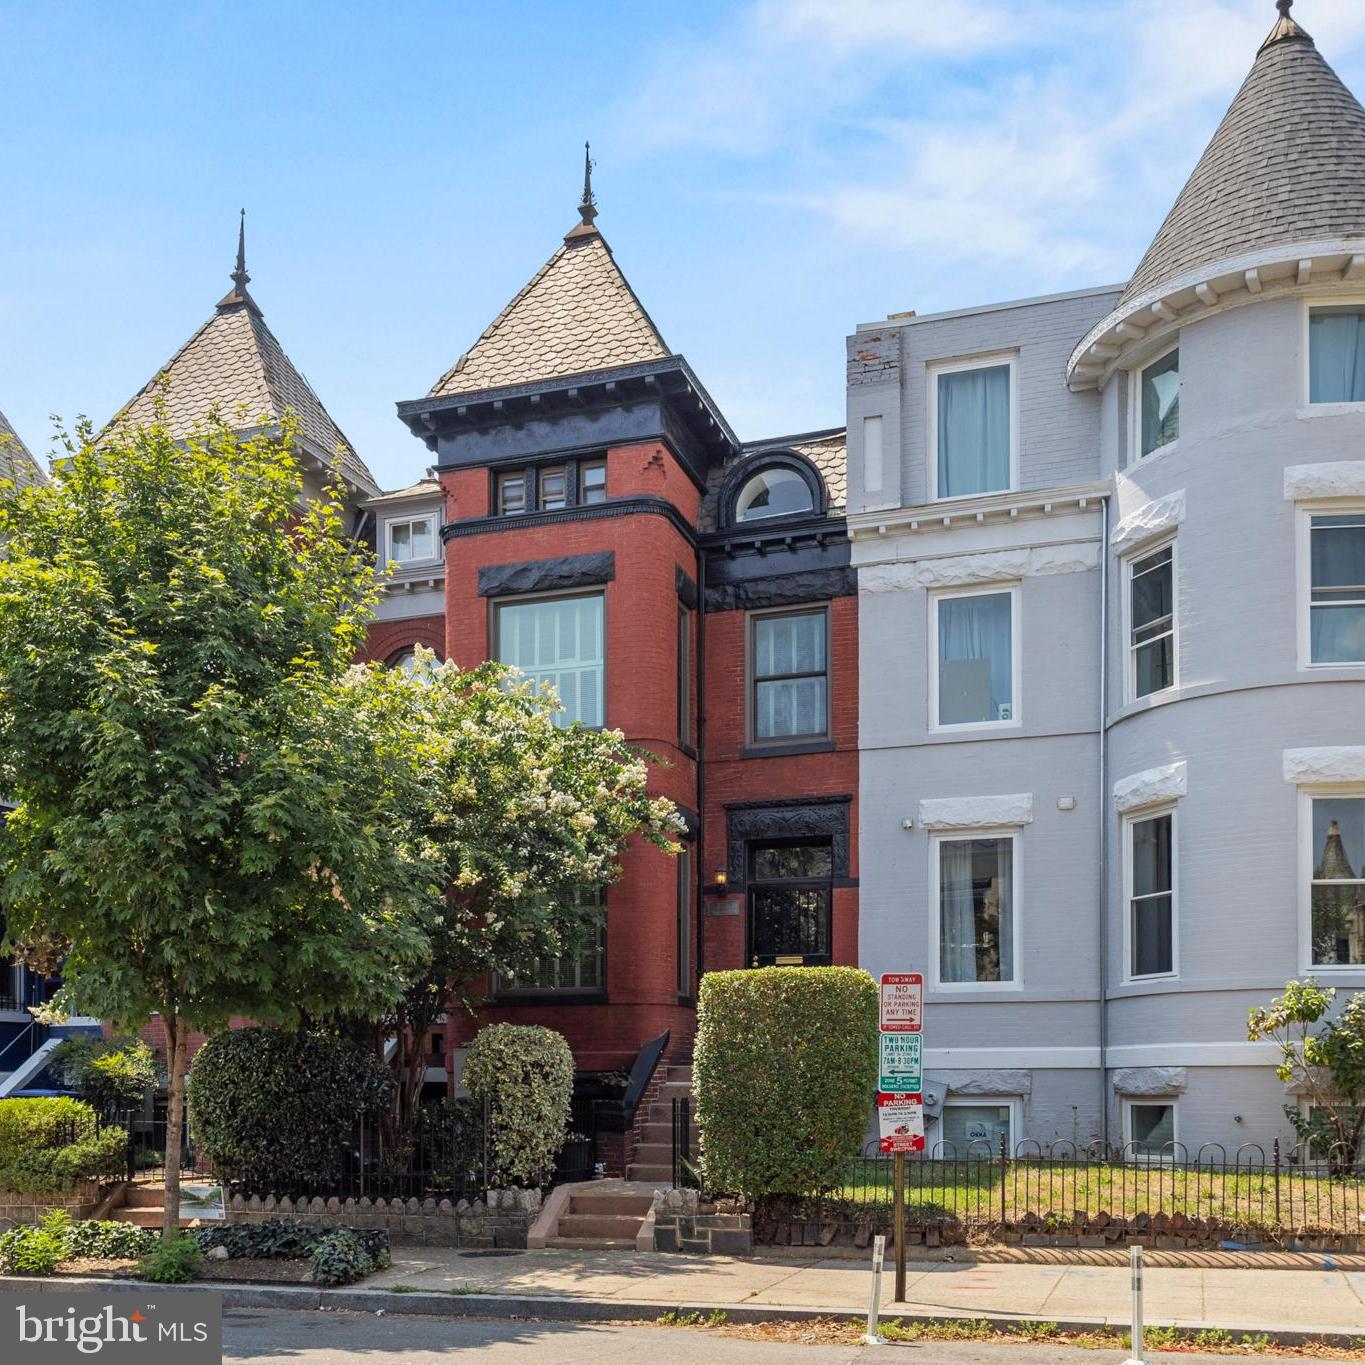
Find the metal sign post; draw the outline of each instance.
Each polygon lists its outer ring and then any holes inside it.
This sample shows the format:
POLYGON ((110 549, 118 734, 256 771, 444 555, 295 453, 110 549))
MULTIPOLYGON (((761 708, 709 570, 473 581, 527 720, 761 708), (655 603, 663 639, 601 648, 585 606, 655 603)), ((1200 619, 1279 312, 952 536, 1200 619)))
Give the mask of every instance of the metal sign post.
POLYGON ((925 1151, 925 1135, 922 1103, 924 982, 922 973, 883 973, 880 979, 879 1058, 879 1087, 877 1099, 880 1151, 893 1154, 895 1266, 895 1301, 904 1302, 906 1292, 905 1153, 925 1151))
POLYGON ((873 1270, 866 1330, 863 1340, 865 1344, 880 1345, 885 1343, 878 1330, 882 1271, 884 1259, 885 1238, 882 1234, 874 1237, 873 1252, 873 1270))

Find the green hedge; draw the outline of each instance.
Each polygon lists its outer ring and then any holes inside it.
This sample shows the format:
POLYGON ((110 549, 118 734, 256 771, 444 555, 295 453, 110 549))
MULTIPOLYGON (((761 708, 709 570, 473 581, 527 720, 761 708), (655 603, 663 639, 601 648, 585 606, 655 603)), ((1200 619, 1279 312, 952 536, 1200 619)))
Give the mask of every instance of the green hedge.
POLYGON ((553 1174, 556 1156, 568 1138, 574 1071, 572 1055, 564 1037, 550 1028, 499 1023, 482 1028, 472 1043, 463 1071, 462 1082, 476 1101, 489 1101, 492 1148, 489 1155, 489 1178, 495 1185, 514 1183, 533 1185, 547 1183, 553 1174))
POLYGON ((247 1185, 262 1194, 287 1192, 313 1183, 322 1188, 336 1180, 343 1154, 352 1143, 357 1119, 384 1111, 392 1083, 391 1073, 373 1053, 340 1037, 255 1027, 225 1032, 211 1037, 195 1056, 189 1079, 189 1108, 192 1131, 200 1148, 226 1180, 247 1185))
POLYGON ((851 967, 779 968, 711 973, 702 978, 694 1059, 694 1081, 702 1162, 708 1187, 752 1197, 813 1192, 841 1184, 850 1159, 861 1149, 872 1109, 878 1073, 878 989, 871 975, 851 967))
POLYGON ((70 1191, 83 1182, 119 1180, 126 1176, 128 1135, 123 1128, 110 1126, 66 1145, 27 1151, 0 1166, 0 1188, 25 1194, 40 1195, 70 1191))
POLYGON ((0 1166, 8 1165, 22 1155, 37 1150, 58 1147, 73 1140, 93 1135, 98 1125, 94 1109, 82 1101, 66 1097, 0 1099, 0 1166))

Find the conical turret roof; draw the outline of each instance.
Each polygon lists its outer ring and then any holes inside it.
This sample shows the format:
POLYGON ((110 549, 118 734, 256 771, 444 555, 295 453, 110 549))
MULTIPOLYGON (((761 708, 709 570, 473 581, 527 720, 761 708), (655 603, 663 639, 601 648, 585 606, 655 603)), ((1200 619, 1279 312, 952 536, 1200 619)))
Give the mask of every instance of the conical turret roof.
POLYGON ((0 480, 21 488, 31 484, 46 481, 46 476, 40 465, 22 441, 4 414, 0 411, 0 480))
POLYGON ((445 397, 598 371, 667 357, 672 354, 616 262, 606 240, 586 216, 566 237, 563 244, 481 335, 471 348, 433 385, 428 397, 445 397))
POLYGON ((232 274, 233 288, 218 304, 211 316, 114 418, 145 425, 154 419, 157 398, 164 398, 166 424, 173 437, 185 437, 214 410, 225 421, 250 429, 274 426, 290 411, 315 455, 329 464, 345 481, 371 495, 380 491, 377 481, 265 322, 261 310, 247 291, 243 243, 239 237, 237 267, 232 274))
POLYGON ((1262 46, 1247 77, 1120 299, 1119 306, 1190 269, 1275 245, 1365 237, 1365 110, 1319 53, 1311 37, 1288 15, 1284 4, 1279 20, 1262 46))

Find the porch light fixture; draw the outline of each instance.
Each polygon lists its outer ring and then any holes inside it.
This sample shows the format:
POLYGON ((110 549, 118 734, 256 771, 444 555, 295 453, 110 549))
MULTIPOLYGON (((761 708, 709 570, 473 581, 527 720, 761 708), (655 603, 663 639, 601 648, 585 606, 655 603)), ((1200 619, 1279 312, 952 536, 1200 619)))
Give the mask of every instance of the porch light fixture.
POLYGON ((717 867, 712 874, 712 880, 706 887, 707 895, 722 896, 728 893, 728 873, 724 867, 717 867))

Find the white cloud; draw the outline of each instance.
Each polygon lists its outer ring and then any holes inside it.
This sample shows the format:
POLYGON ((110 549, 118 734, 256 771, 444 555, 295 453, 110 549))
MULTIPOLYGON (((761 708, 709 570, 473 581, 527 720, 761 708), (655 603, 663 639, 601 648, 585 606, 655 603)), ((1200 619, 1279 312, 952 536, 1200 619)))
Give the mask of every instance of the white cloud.
MULTIPOLYGON (((1269 0, 1103 0, 1083 5, 1042 0, 756 0, 738 17, 685 52, 669 51, 630 105, 623 139, 642 155, 666 148, 706 150, 745 159, 752 195, 807 206, 852 240, 932 256, 945 263, 979 260, 1031 271, 1039 284, 1068 277, 1119 278, 1130 268, 1200 153, 1276 16, 1269 0)), ((1365 6, 1358 0, 1315 0, 1295 14, 1338 65, 1365 39, 1365 6)))

